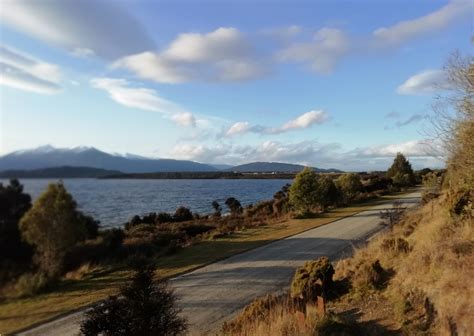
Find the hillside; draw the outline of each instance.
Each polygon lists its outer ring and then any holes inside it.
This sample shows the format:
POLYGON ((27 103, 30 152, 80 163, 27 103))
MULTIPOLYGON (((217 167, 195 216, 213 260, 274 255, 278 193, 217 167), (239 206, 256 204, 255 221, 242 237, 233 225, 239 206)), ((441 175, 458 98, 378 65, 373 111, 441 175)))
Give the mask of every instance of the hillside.
MULTIPOLYGON (((260 173, 267 172, 299 172, 303 170, 306 166, 295 164, 284 163, 278 162, 254 162, 232 167, 228 169, 230 171, 246 173, 250 173, 255 172, 260 173)), ((327 173, 334 172, 341 172, 340 170, 334 169, 328 169, 312 168, 317 172, 323 172, 327 173)))
POLYGON ((0 172, 0 178, 96 178, 116 174, 121 174, 121 171, 108 170, 96 168, 86 167, 77 167, 63 166, 61 167, 55 167, 39 169, 29 170, 8 170, 0 172))
POLYGON ((166 159, 153 159, 145 158, 129 154, 124 156, 104 152, 92 147, 60 148, 55 148, 51 146, 43 146, 35 149, 18 151, 0 157, 0 171, 9 170, 26 170, 68 166, 75 167, 87 167, 131 173, 158 172, 172 172, 176 171, 189 172, 216 171, 217 169, 212 166, 191 161, 166 159))

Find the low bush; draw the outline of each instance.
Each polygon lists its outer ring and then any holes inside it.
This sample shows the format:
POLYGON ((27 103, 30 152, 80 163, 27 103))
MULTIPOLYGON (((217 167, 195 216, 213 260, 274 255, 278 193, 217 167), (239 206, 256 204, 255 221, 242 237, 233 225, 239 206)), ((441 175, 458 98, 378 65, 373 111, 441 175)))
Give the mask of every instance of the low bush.
POLYGON ((299 298, 306 302, 314 301, 316 296, 321 296, 326 297, 333 283, 334 269, 327 257, 322 257, 314 261, 308 261, 301 267, 297 269, 290 286, 290 295, 294 298, 299 298))
POLYGON ((29 296, 43 292, 51 288, 55 284, 55 280, 49 277, 45 273, 40 272, 36 273, 26 273, 19 277, 17 281, 14 286, 15 294, 20 297, 29 296))

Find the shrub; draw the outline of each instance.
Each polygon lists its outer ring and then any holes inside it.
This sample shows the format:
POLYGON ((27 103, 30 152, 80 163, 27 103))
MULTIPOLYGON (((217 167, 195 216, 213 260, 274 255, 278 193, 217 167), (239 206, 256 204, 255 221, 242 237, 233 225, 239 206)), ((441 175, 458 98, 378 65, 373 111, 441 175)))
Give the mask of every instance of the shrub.
POLYGON ((402 153, 397 153, 392 165, 387 172, 387 177, 392 179, 394 183, 400 186, 408 186, 413 185, 415 181, 415 177, 411 165, 402 153))
POLYGON ((321 257, 316 260, 307 262, 301 267, 297 269, 292 281, 290 295, 294 298, 301 298, 304 302, 308 302, 314 300, 316 295, 326 297, 333 283, 334 269, 327 257, 321 257))
POLYGON ((172 291, 168 290, 165 281, 153 282, 153 269, 145 266, 140 266, 133 276, 130 283, 120 289, 121 298, 112 296, 96 305, 90 310, 85 313, 86 317, 81 326, 81 332, 85 335, 132 335, 149 336, 154 335, 171 336, 184 334, 187 328, 186 321, 179 316, 180 310, 176 306, 176 298, 172 291))
POLYGON ((173 216, 171 214, 164 212, 162 212, 157 215, 157 223, 168 223, 173 222, 173 216))
POLYGON ((104 230, 101 234, 104 244, 108 250, 115 251, 119 249, 122 245, 125 235, 122 229, 116 228, 111 228, 113 229, 104 230))
POLYGON ((182 229, 186 234, 192 237, 208 232, 215 229, 215 227, 214 226, 206 225, 188 225, 182 229))
POLYGON ((43 292, 54 284, 53 280, 45 274, 41 272, 37 273, 27 273, 22 275, 17 281, 14 287, 16 294, 21 297, 34 295, 43 292))
POLYGON ((42 271, 51 277, 57 276, 60 272, 65 254, 77 243, 84 240, 87 236, 87 230, 84 218, 86 217, 76 209, 77 205, 73 198, 66 190, 62 183, 53 184, 49 185, 47 189, 35 202, 33 206, 24 216, 20 222, 20 228, 23 238, 30 244, 35 246, 35 258, 42 271))
POLYGON ((319 183, 319 189, 318 187, 319 198, 318 203, 324 208, 337 205, 342 200, 342 195, 339 189, 337 188, 332 179, 327 176, 321 176, 319 183))
POLYGON ((235 216, 236 215, 240 215, 243 211, 242 205, 241 204, 238 200, 233 197, 229 197, 225 202, 225 203, 228 207, 231 213, 231 215, 235 216))
POLYGON ((193 215, 189 208, 188 208, 181 206, 176 210, 174 215, 173 218, 174 221, 179 222, 188 221, 193 219, 193 215))
POLYGON ((318 174, 311 169, 307 167, 304 170, 297 174, 289 190, 289 200, 292 206, 298 211, 302 213, 307 213, 312 211, 314 207, 318 205, 319 197, 319 181, 318 174))
POLYGON ((336 179, 336 184, 342 194, 344 202, 348 202, 354 199, 358 194, 362 192, 363 188, 360 178, 357 174, 353 173, 347 173, 349 174, 344 174, 340 176, 336 179))
POLYGON ((19 222, 21 218, 31 207, 31 197, 27 194, 23 192, 23 186, 15 179, 11 179, 8 185, 4 186, 0 182, 0 263, 4 265, 3 261, 9 261, 13 260, 17 261, 29 262, 32 254, 31 247, 22 242, 19 227, 19 222))
POLYGON ((222 208, 218 202, 219 201, 215 200, 211 204, 214 210, 214 214, 212 214, 216 217, 221 217, 222 209, 222 208))

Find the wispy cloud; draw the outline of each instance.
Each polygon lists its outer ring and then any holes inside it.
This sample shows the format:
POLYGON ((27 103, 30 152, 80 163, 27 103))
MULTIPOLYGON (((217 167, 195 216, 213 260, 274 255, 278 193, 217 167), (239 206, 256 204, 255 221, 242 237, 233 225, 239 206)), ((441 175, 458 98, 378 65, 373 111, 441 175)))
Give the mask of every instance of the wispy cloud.
POLYGON ((75 55, 84 56, 94 54, 107 59, 115 59, 123 56, 154 49, 154 43, 139 23, 124 10, 118 2, 89 0, 73 1, 53 0, 41 1, 17 0, 15 1, 2 1, 2 9, 0 13, 1 21, 15 29, 53 45, 61 47, 75 55))
POLYGON ((467 0, 451 0, 448 4, 435 11, 414 19, 402 21, 388 27, 377 28, 373 33, 373 42, 376 47, 388 47, 397 46, 412 39, 444 28, 456 20, 463 16, 467 17, 472 14, 473 7, 471 1, 467 0))
POLYGON ((252 125, 248 122, 237 122, 230 126, 224 134, 229 137, 232 136, 241 135, 246 133, 269 134, 278 134, 300 129, 305 129, 317 124, 322 124, 329 120, 329 115, 325 111, 321 110, 313 110, 302 114, 294 119, 290 120, 279 127, 272 127, 257 125, 252 125))
POLYGON ((195 126, 196 122, 193 115, 178 105, 170 101, 159 96, 155 90, 141 87, 135 87, 128 81, 124 79, 108 78, 95 78, 90 81, 92 87, 106 91, 114 101, 122 105, 133 108, 161 113, 168 117, 177 124, 183 126, 195 126))
POLYGON ((293 43, 277 53, 277 59, 282 62, 301 62, 307 64, 309 69, 317 73, 327 74, 333 71, 333 70, 342 57, 346 55, 350 49, 351 45, 351 41, 344 31, 334 28, 322 28, 315 33, 312 41, 306 42, 301 42, 293 43))
POLYGON ((0 46, 0 84, 27 91, 43 94, 53 94, 61 91, 60 81, 62 76, 60 69, 57 65, 47 63, 32 56, 5 46, 0 46))
POLYGON ((397 93, 403 95, 421 95, 432 94, 447 87, 447 79, 444 71, 440 70, 425 70, 410 77, 402 84, 397 88, 397 93))
POLYGON ((236 29, 231 27, 222 27, 206 34, 194 33, 187 33, 181 34, 165 49, 161 52, 153 52, 149 51, 124 57, 113 64, 113 68, 124 68, 130 70, 139 77, 162 83, 179 83, 195 81, 240 81, 261 78, 268 73, 267 66, 259 58, 251 44, 247 41, 244 35, 236 29))

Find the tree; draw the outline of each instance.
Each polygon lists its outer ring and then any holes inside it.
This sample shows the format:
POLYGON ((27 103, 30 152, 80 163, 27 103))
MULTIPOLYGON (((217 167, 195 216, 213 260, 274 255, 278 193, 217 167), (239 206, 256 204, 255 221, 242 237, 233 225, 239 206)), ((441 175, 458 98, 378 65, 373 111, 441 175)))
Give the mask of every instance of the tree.
POLYGON ((233 197, 229 197, 225 202, 231 212, 232 215, 237 215, 242 213, 243 211, 242 205, 241 204, 238 200, 233 197))
POLYGON ((188 221, 193 219, 193 215, 189 208, 187 208, 183 206, 182 206, 178 208, 177 209, 173 217, 173 220, 177 222, 188 221))
POLYGON ((329 206, 338 204, 341 198, 341 193, 334 183, 330 177, 326 176, 320 177, 318 193, 319 198, 318 202, 323 208, 327 208, 329 206))
POLYGON ((392 178, 394 184, 402 186, 408 186, 413 184, 415 179, 414 173, 410 164, 403 154, 399 152, 396 156, 391 167, 387 170, 387 177, 392 178))
POLYGON ((120 289, 120 298, 112 296, 96 305, 93 309, 86 312, 86 318, 81 326, 82 333, 87 336, 98 335, 112 336, 123 335, 136 335, 145 336, 152 335, 171 336, 184 334, 187 328, 185 320, 178 316, 180 309, 176 308, 176 298, 172 291, 168 290, 165 281, 153 282, 154 270, 148 266, 140 266, 133 276, 130 283, 120 289))
POLYGON ((215 200, 212 202, 212 206, 214 210, 214 216, 216 217, 220 217, 222 212, 222 208, 218 202, 219 201, 215 200))
POLYGON ((79 242, 87 238, 87 230, 85 217, 81 212, 76 209, 77 205, 73 198, 66 190, 62 182, 50 184, 45 192, 34 202, 33 206, 24 216, 20 222, 20 228, 22 236, 27 242, 35 247, 35 258, 41 269, 44 273, 51 277, 56 277, 61 270, 65 254, 75 245, 79 242))
POLYGON ((352 173, 347 173, 349 174, 344 174, 340 176, 336 180, 336 184, 341 192, 345 202, 347 202, 351 200, 361 192, 363 191, 363 186, 359 177, 358 174, 352 173))
POLYGON ((27 194, 23 192, 23 187, 16 178, 9 181, 9 185, 4 186, 0 182, 0 262, 7 260, 29 259, 31 256, 31 248, 21 241, 21 235, 19 229, 19 222, 21 218, 31 207, 31 197, 27 194))
POLYGON ((289 200, 292 206, 298 211, 303 213, 307 213, 311 211, 318 204, 319 198, 319 191, 320 185, 319 181, 318 174, 311 169, 307 167, 304 170, 297 174, 289 190, 289 200))

